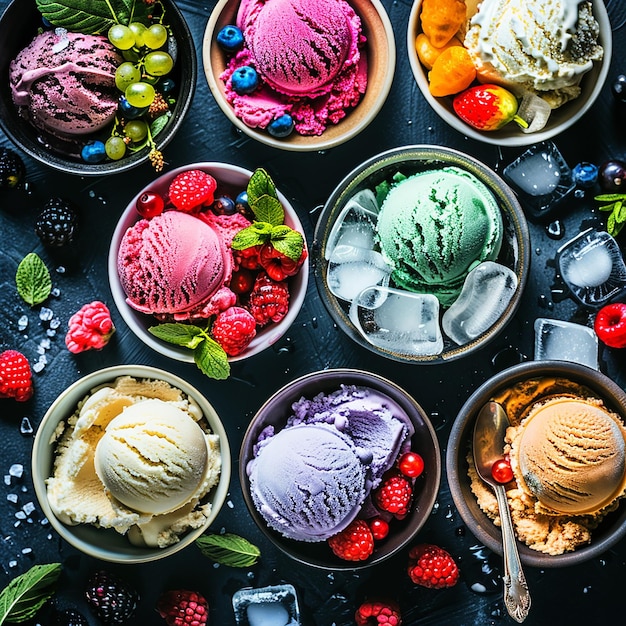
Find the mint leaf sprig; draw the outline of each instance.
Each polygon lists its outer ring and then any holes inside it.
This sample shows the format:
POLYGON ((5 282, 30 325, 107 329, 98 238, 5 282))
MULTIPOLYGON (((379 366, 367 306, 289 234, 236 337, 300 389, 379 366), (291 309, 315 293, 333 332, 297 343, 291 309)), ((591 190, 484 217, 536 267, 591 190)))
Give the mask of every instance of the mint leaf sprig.
POLYGON ((244 538, 234 534, 228 533, 222 534, 207 534, 203 535, 196 540, 196 544, 204 556, 220 564, 232 567, 249 567, 257 563, 260 556, 260 552, 259 548, 244 538))
POLYGON ((43 260, 36 253, 32 252, 24 257, 17 267, 15 278, 15 282, 18 293, 23 300, 32 307, 43 302, 50 296, 52 288, 52 281, 50 273, 43 260))
POLYGON ((614 237, 618 235, 626 223, 626 194, 613 193, 615 194, 602 194, 594 197, 594 199, 599 202, 608 203, 598 207, 600 211, 606 212, 610 212, 607 222, 607 232, 614 237))
POLYGON ((207 329, 194 325, 182 323, 165 323, 147 328, 149 332, 156 337, 169 343, 191 349, 193 353, 194 362, 203 373, 211 378, 222 380, 227 379, 230 373, 230 366, 226 352, 209 334, 207 329))

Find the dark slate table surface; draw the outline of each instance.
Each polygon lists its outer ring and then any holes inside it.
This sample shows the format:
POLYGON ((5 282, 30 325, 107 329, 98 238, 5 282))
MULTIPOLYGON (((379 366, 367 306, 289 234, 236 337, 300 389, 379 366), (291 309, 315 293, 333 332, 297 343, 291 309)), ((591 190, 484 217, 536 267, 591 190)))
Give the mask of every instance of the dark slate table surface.
MULTIPOLYGON (((592 316, 568 298, 554 298, 554 251, 563 242, 549 238, 545 224, 531 223, 532 273, 519 311, 505 332, 473 358, 435 366, 414 366, 389 362, 358 346, 334 326, 320 299, 312 275, 305 304, 288 334, 272 348, 244 363, 234 363, 230 380, 221 383, 207 379, 191 364, 175 362, 150 351, 131 333, 113 306, 105 264, 110 238, 120 213, 132 197, 155 176, 149 165, 109 178, 85 178, 56 172, 25 157, 29 190, 0 194, 0 349, 18 348, 34 363, 47 326, 16 294, 13 277, 18 261, 30 251, 39 253, 53 271, 53 281, 60 294, 45 303, 63 323, 84 303, 99 298, 111 304, 117 334, 105 350, 72 356, 65 348, 62 333, 51 339, 47 367, 35 376, 36 394, 28 403, 0 400, 0 473, 5 477, 13 463, 24 465, 23 478, 0 485, 0 587, 35 563, 63 562, 63 572, 56 598, 60 607, 75 606, 89 613, 82 597, 83 581, 93 570, 104 567, 133 582, 142 596, 134 623, 149 626, 163 623, 155 611, 156 598, 167 588, 196 588, 210 600, 211 624, 234 625, 231 597, 238 588, 289 582, 297 588, 305 626, 351 625, 355 608, 367 593, 389 592, 400 601, 406 626, 446 625, 461 626, 513 623, 502 605, 501 558, 480 547, 454 508, 444 472, 437 504, 419 539, 445 546, 460 562, 463 577, 454 588, 438 591, 412 586, 405 572, 405 552, 377 567, 358 573, 329 573, 300 565, 274 549, 254 523, 245 506, 237 476, 238 450, 249 419, 272 393, 292 379, 312 371, 334 367, 360 368, 384 375, 408 390, 431 416, 444 455, 454 417, 468 396, 503 365, 496 355, 511 349, 532 359, 535 317, 549 317, 589 324, 592 316), (21 418, 28 417, 35 428, 54 398, 73 381, 101 367, 127 363, 149 364, 174 372, 199 388, 214 406, 226 426, 233 455, 231 490, 213 528, 243 535, 262 549, 261 563, 243 570, 214 565, 193 546, 166 560, 143 565, 122 566, 99 562, 76 551, 42 523, 29 470, 33 436, 20 433, 21 418), (82 232, 73 255, 61 258, 45 250, 32 230, 37 210, 50 196, 69 197, 82 208, 82 232), (31 501, 37 506, 30 523, 16 518, 17 509, 31 501), (20 333, 16 321, 27 314, 29 329, 20 333), (487 586, 485 594, 471 590, 477 581, 487 586), (19 495, 18 505, 6 499, 11 492, 19 495)), ((297 154, 268 147, 240 135, 215 104, 202 71, 201 42, 214 1, 179 0, 196 44, 200 71, 194 102, 180 132, 166 149, 167 169, 199 161, 224 161, 252 169, 264 165, 299 212, 310 243, 319 209, 339 181, 362 160, 391 147, 422 143, 448 146, 469 153, 493 168, 500 158, 497 147, 468 139, 443 123, 424 100, 411 73, 405 45, 411 0, 382 0, 396 32, 397 64, 391 93, 376 120, 359 137, 324 153, 297 154)), ((604 555, 583 565, 561 569, 525 569, 533 601, 528 625, 616 623, 623 619, 626 542, 622 542, 604 555)), ((609 89, 612 78, 625 71, 626 30, 624 0, 606 2, 613 20, 614 54, 607 84, 586 117, 554 141, 570 165, 626 157, 626 107, 618 107, 609 89)), ((589 225, 604 223, 590 192, 583 198, 570 198, 558 217, 567 239, 589 225)), ((603 350, 600 368, 622 386, 626 383, 625 352, 603 350)), ((511 162, 523 149, 502 150, 504 162, 511 162)), ((11 146, 8 139, 0 133, 0 146, 11 146)), ((9 2, 0 0, 1 11, 9 2)))

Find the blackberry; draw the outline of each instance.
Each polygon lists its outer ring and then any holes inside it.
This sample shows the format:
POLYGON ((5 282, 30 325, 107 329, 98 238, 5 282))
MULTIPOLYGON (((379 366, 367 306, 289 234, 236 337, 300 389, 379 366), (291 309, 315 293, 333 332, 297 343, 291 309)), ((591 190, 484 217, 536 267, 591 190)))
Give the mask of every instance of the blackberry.
POLYGON ((55 612, 53 626, 90 626, 87 618, 75 609, 66 609, 55 612))
POLYGON ((13 150, 4 147, 0 147, 0 190, 16 188, 20 185, 25 175, 25 166, 20 156, 13 150))
POLYGON ((74 240, 78 227, 78 214, 74 207, 67 201, 61 198, 55 197, 47 201, 36 220, 35 227, 35 232, 44 245, 54 247, 61 247, 70 243, 74 240))
POLYGON ((101 570, 94 573, 89 580, 85 593, 91 608, 106 626, 125 624, 134 614, 139 597, 135 589, 106 571, 101 570))

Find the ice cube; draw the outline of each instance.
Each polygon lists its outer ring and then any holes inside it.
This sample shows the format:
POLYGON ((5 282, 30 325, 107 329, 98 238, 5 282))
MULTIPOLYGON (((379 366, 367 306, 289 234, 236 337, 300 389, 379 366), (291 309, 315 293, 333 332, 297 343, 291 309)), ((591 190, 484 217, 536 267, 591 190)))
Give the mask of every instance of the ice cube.
POLYGON ((607 232, 589 228, 561 246, 557 251, 557 266, 561 277, 576 300, 585 306, 600 307, 626 289, 626 266, 619 246, 614 238, 607 232))
POLYGON ((366 340, 376 347, 404 356, 428 356, 440 354, 443 349, 443 339, 439 323, 439 300, 431 294, 419 294, 382 286, 372 286, 363 290, 352 302, 349 312, 350 319, 366 340))
POLYGON ((517 114, 528 123, 528 128, 522 128, 522 132, 529 133, 534 133, 544 128, 550 116, 552 109, 547 101, 533 93, 529 92, 525 92, 519 105, 517 114))
POLYGON ((373 250, 375 237, 375 229, 378 213, 378 207, 374 193, 370 190, 364 190, 359 192, 348 201, 335 221, 328 236, 325 251, 325 258, 329 261, 335 248, 339 245, 348 245, 373 250))
POLYGON ((599 370, 598 348, 598 339, 593 329, 583 325, 560 320, 544 318, 537 318, 534 323, 535 336, 534 355, 534 360, 560 360, 578 363, 594 369, 599 370))
POLYGON ((279 602, 260 602, 249 604, 247 608, 247 615, 249 626, 286 626, 290 620, 288 613, 284 606, 279 602))
POLYGON ((498 321, 509 305, 518 286, 517 275, 509 268, 492 261, 486 261, 481 263, 469 272, 466 278, 461 292, 458 298, 443 314, 442 323, 444 333, 459 345, 463 345, 475 339, 487 331, 498 321))
POLYGON ((336 297, 349 302, 366 287, 377 285, 387 285, 392 269, 385 261, 380 253, 374 250, 346 245, 338 245, 334 250, 329 260, 327 271, 327 281, 329 289, 336 297))
POLYGON ((295 588, 289 584, 282 584, 259 588, 248 587, 240 589, 233 594, 232 603, 235 615, 235 621, 238 626, 298 626, 300 622, 300 612, 295 588))

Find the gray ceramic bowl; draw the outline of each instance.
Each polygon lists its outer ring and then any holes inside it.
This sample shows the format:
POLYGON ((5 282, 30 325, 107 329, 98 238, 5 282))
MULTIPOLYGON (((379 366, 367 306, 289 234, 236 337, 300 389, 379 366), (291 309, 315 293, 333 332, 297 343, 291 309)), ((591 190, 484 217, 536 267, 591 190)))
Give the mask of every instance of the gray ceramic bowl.
POLYGON ((147 562, 167 557, 191 545, 213 523, 225 501, 228 492, 231 472, 231 458, 227 434, 219 417, 210 403, 197 389, 177 376, 156 368, 140 365, 120 365, 96 371, 74 382, 55 400, 46 412, 37 430, 32 453, 32 473, 35 490, 40 506, 56 532, 72 546, 90 556, 101 560, 126 564, 147 562), (78 403, 96 387, 114 381, 117 377, 126 375, 141 378, 162 380, 181 390, 196 401, 200 407, 213 433, 219 435, 222 465, 219 483, 207 494, 207 499, 212 505, 211 514, 205 525, 182 535, 179 542, 164 548, 134 547, 128 539, 111 529, 102 529, 86 524, 66 525, 57 518, 49 505, 46 493, 46 481, 52 474, 55 444, 50 442, 60 422, 68 419, 75 411, 78 403))
POLYGON ((308 374, 291 382, 273 394, 263 405, 252 419, 244 436, 240 452, 239 475, 245 501, 252 516, 259 527, 277 548, 300 563, 323 569, 334 570, 354 570, 370 567, 383 561, 407 546, 416 536, 430 515, 437 496, 440 482, 441 462, 439 447, 435 431, 427 415, 417 402, 405 391, 392 382, 375 374, 352 369, 331 369, 308 374), (280 430, 290 415, 292 404, 302 397, 311 398, 320 393, 330 393, 339 389, 342 384, 368 387, 385 394, 401 406, 409 417, 415 429, 415 433, 412 439, 412 449, 423 457, 426 469, 417 480, 411 511, 403 521, 392 521, 389 536, 376 545, 373 555, 365 562, 346 562, 335 556, 325 542, 308 543, 287 539, 269 527, 256 509, 250 493, 250 485, 246 467, 253 454, 253 447, 261 431, 269 424, 280 430))
MULTIPOLYGON (((507 147, 522 146, 538 143, 556 136, 575 124, 591 107, 602 90, 610 68, 612 52, 612 30, 604 2, 593 2, 593 12, 600 26, 599 40, 604 49, 604 56, 602 61, 594 64, 593 68, 584 76, 581 83, 582 93, 578 98, 553 111, 547 124, 542 130, 532 133, 525 133, 513 122, 496 131, 484 132, 475 129, 459 118, 453 110, 451 97, 436 98, 430 93, 428 82, 428 72, 422 65, 417 55, 415 44, 416 37, 421 31, 420 17, 422 0, 416 0, 413 4, 408 22, 407 41, 408 56, 414 77, 423 96, 440 118, 467 137, 483 142, 507 147)), ((467 0, 468 15, 474 15, 479 0, 467 0)))
POLYGON ((240 0, 219 0, 209 18, 203 41, 203 58, 205 75, 210 89, 218 105, 229 120, 246 135, 266 145, 285 150, 302 152, 326 150, 339 145, 354 137, 370 124, 383 106, 390 90, 394 75, 396 56, 395 40, 391 23, 380 0, 347 0, 362 20, 364 34, 367 38, 368 72, 368 85, 364 97, 350 113, 336 125, 331 125, 319 136, 304 136, 293 133, 286 138, 276 139, 267 132, 249 127, 236 117, 230 104, 226 99, 224 85, 220 77, 228 62, 224 53, 216 43, 216 36, 222 27, 234 23, 240 0))
POLYGON ((436 364, 457 359, 473 354, 491 341, 504 329, 515 313, 520 303, 528 275, 530 262, 530 239, 525 215, 515 195, 506 183, 494 172, 474 157, 449 148, 426 145, 411 145, 392 149, 374 156, 358 166, 339 183, 325 204, 317 222, 312 249, 312 259, 317 286, 324 303, 334 321, 350 338, 376 354, 393 360, 415 364, 436 364), (348 305, 333 294, 327 282, 328 261, 326 257, 326 247, 333 225, 347 203, 358 191, 373 188, 384 180, 389 182, 395 173, 400 172, 407 176, 420 171, 435 169, 444 166, 456 166, 473 174, 492 191, 501 209, 504 227, 503 245, 497 261, 509 267, 517 276, 518 284, 512 299, 500 319, 487 331, 468 343, 460 346, 444 338, 444 349, 440 354, 428 356, 409 356, 375 346, 365 339, 350 319, 348 305))
MULTIPOLYGON (((118 251, 123 235, 140 217, 136 210, 137 199, 146 191, 151 190, 165 194, 170 183, 179 173, 191 169, 201 169, 212 175, 218 183, 218 191, 222 186, 237 192, 245 189, 252 172, 238 166, 222 163, 206 162, 187 165, 170 171, 157 178, 132 199, 122 214, 112 237, 108 260, 109 283, 116 306, 124 320, 136 336, 148 346, 164 356, 186 362, 193 362, 193 355, 191 350, 162 341, 149 332, 148 328, 157 323, 152 316, 137 311, 127 304, 125 293, 121 285, 117 268, 118 251)), ((307 290, 309 270, 309 257, 307 257, 297 275, 289 279, 290 295, 290 304, 288 314, 279 322, 270 324, 257 333, 253 340, 242 353, 228 359, 232 362, 244 359, 254 355, 269 347, 281 338, 295 320, 303 304, 307 290)), ((285 224, 305 235, 303 227, 294 208, 279 190, 278 195, 285 211, 285 224)))
MULTIPOLYGON (((608 377, 596 370, 580 365, 563 361, 530 361, 504 370, 481 385, 463 405, 453 425, 447 446, 446 461, 447 478, 454 503, 468 528, 487 548, 502 555, 501 531, 480 509, 470 489, 470 481, 467 474, 466 454, 470 448, 475 419, 481 407, 497 393, 516 383, 530 378, 558 376, 586 386, 601 397, 607 407, 626 419, 626 393, 608 377)), ((518 542, 518 546, 522 563, 528 566, 542 568, 575 565, 600 556, 626 535, 626 503, 622 503, 617 510, 607 516, 596 530, 592 531, 591 544, 561 555, 551 555, 540 553, 518 542)))
MULTIPOLYGON (((12 101, 8 73, 10 63, 35 35, 42 22, 34 0, 13 0, 0 19, 0 125, 2 129, 17 147, 38 161, 59 171, 84 176, 102 176, 126 171, 148 161, 149 148, 144 148, 117 161, 109 160, 94 164, 54 151, 39 139, 36 129, 20 116, 12 101)), ((165 126, 155 138, 156 148, 162 150, 171 141, 183 122, 193 99, 197 78, 197 60, 192 35, 180 9, 173 0, 163 0, 167 18, 177 43, 177 60, 171 75, 177 84, 176 101, 171 117, 165 126)))

